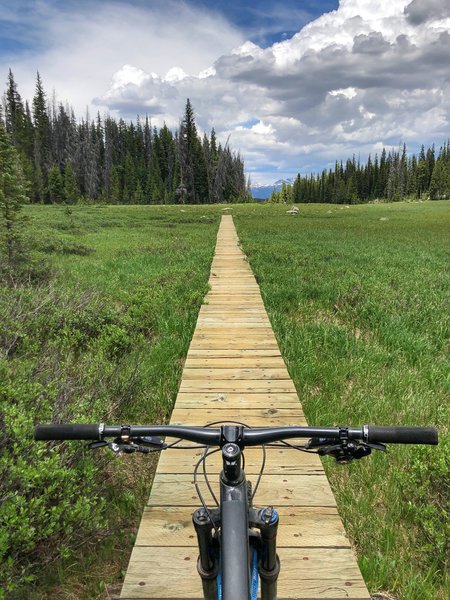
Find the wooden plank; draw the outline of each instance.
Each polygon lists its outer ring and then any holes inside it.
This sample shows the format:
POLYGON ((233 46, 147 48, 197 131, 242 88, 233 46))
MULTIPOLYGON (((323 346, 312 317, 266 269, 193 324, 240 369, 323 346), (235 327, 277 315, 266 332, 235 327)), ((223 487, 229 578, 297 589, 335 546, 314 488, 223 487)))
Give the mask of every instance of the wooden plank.
POLYGON ((279 368, 222 368, 218 369, 212 368, 190 368, 185 365, 182 378, 187 379, 223 380, 264 380, 268 379, 277 380, 281 380, 290 379, 289 373, 285 367, 279 368))
MULTIPOLYGON (((263 477, 255 499, 255 504, 263 506, 269 504, 276 506, 335 506, 335 501, 326 477, 324 473, 317 475, 298 475, 268 474, 263 477)), ((148 506, 197 506, 198 500, 194 486, 192 474, 164 474, 157 472, 155 476, 150 497, 148 502, 148 506)), ((199 480, 200 487, 209 501, 209 496, 206 486, 199 480)), ((218 495, 218 480, 212 486, 218 495)))
POLYGON ((270 325, 270 321, 266 317, 258 316, 250 316, 226 313, 220 316, 214 315, 202 315, 201 320, 198 325, 201 329, 206 328, 224 328, 228 329, 232 327, 244 328, 248 329, 254 327, 267 329, 270 325))
POLYGON ((204 357, 196 357, 188 355, 184 365, 186 369, 209 368, 218 369, 226 369, 234 367, 239 368, 285 368, 285 363, 281 357, 274 357, 270 356, 266 357, 251 358, 247 357, 230 357, 226 358, 220 357, 214 357, 210 358, 204 357))
POLYGON ((217 305, 202 305, 199 315, 200 319, 216 317, 230 319, 236 317, 245 318, 243 317, 255 318, 255 317, 267 319, 269 320, 265 311, 259 307, 228 307, 225 305, 215 306, 217 305))
POLYGON ((254 348, 252 349, 227 349, 223 348, 215 349, 203 349, 194 347, 191 345, 188 355, 188 359, 190 357, 228 358, 247 358, 253 355, 255 358, 268 357, 281 357, 281 356, 278 346, 268 349, 263 348, 259 349, 254 348))
POLYGON ((255 336, 251 338, 242 339, 236 338, 222 339, 224 338, 196 339, 192 344, 194 350, 219 350, 223 351, 230 350, 270 350, 279 352, 277 343, 273 340, 259 339, 255 336))
POLYGON ((245 413, 241 414, 237 417, 235 412, 232 414, 220 414, 227 411, 211 411, 210 415, 205 414, 205 410, 185 409, 180 409, 172 419, 170 424, 177 425, 206 425, 212 423, 226 423, 239 422, 247 425, 251 427, 271 427, 300 426, 307 425, 302 413, 292 414, 289 419, 285 419, 284 416, 279 413, 272 415, 247 417, 245 413))
POLYGON ((233 321, 228 324, 221 324, 220 326, 200 323, 198 324, 192 339, 203 338, 221 338, 226 339, 236 337, 242 338, 247 337, 251 337, 252 338, 256 336, 261 339, 276 340, 271 328, 264 323, 254 323, 247 327, 233 321), (227 335, 229 333, 232 335, 227 335))
MULTIPOLYGON (((288 474, 309 475, 320 474, 324 471, 320 460, 317 455, 300 452, 290 449, 267 448, 264 474, 288 474)), ((192 475, 195 466, 202 456, 204 451, 193 446, 190 450, 170 451, 163 452, 160 457, 158 465, 158 472, 168 474, 184 473, 192 475)), ((259 474, 263 458, 263 452, 261 448, 251 448, 245 450, 245 472, 252 479, 259 474)), ((220 453, 216 453, 206 458, 207 473, 216 478, 223 468, 220 453)))
MULTIPOLYGON (((275 408, 267 408, 265 405, 261 406, 256 402, 253 406, 253 395, 248 395, 246 406, 242 404, 239 407, 239 419, 244 422, 252 422, 253 426, 264 426, 264 420, 278 421, 280 426, 288 425, 293 420, 304 417, 300 402, 296 402, 295 409, 292 404, 288 404, 285 408, 281 403, 275 408), (260 423, 257 425, 256 420, 260 423)), ((172 414, 172 420, 188 419, 190 424, 193 424, 192 418, 199 418, 199 412, 205 416, 202 420, 200 416, 201 422, 207 422, 216 421, 220 419, 224 420, 237 419, 236 409, 226 405, 226 401, 219 401, 215 403, 210 400, 210 405, 206 408, 181 407, 177 402, 172 414)))
POLYGON ((243 410, 250 408, 254 409, 258 407, 267 410, 285 408, 291 408, 294 410, 301 410, 301 406, 297 394, 293 392, 287 393, 240 393, 228 392, 205 391, 201 392, 179 392, 177 397, 176 408, 210 408, 214 410, 226 409, 243 410))
POLYGON ((223 293, 228 293, 229 291, 242 292, 251 292, 255 295, 260 295, 260 290, 256 283, 249 278, 245 278, 238 284, 233 283, 233 278, 221 278, 220 281, 216 278, 212 278, 209 283, 212 291, 219 291, 223 290, 223 293))
POLYGON ((233 293, 225 294, 211 291, 206 296, 204 300, 204 305, 210 305, 211 303, 222 304, 226 304, 230 307, 237 307, 246 306, 253 307, 262 301, 260 296, 256 294, 246 294, 248 295, 233 293))
POLYGON ((200 326, 198 330, 193 334, 192 342, 195 346, 198 342, 203 341, 220 342, 220 341, 232 343, 237 340, 241 342, 247 340, 250 342, 257 341, 276 344, 276 339, 270 331, 269 328, 256 328, 249 330, 237 327, 221 328, 205 328, 200 326))
POLYGON ((247 320, 252 323, 261 321, 270 322, 266 314, 261 310, 256 310, 243 312, 243 310, 229 309, 223 309, 219 312, 205 309, 200 311, 199 318, 200 323, 203 323, 209 320, 213 320, 220 323, 223 322, 231 323, 236 322, 236 320, 247 320))
MULTIPOLYGON (((282 567, 278 584, 278 600, 334 600, 338 598, 346 598, 352 600, 367 600, 369 596, 360 575, 354 556, 349 548, 291 548, 280 548, 280 556, 282 567)), ((201 600, 202 596, 200 579, 196 573, 197 551, 195 547, 151 547, 150 553, 147 546, 135 546, 122 595, 123 600, 152 598, 154 600, 175 600, 179 598, 201 600)))
POLYGON ((201 316, 206 312, 216 314, 221 314, 225 312, 229 313, 248 314, 257 313, 255 314, 261 315, 268 316, 262 303, 258 303, 250 306, 242 306, 236 303, 236 306, 230 306, 225 302, 215 302, 212 304, 203 304, 200 309, 199 316, 201 316))
POLYGON ((295 387, 291 380, 235 380, 237 381, 220 379, 214 380, 187 380, 183 379, 180 388, 180 392, 197 392, 204 391, 231 392, 250 393, 254 392, 259 393, 274 393, 295 392, 295 387))
MULTIPOLYGON (((281 507, 278 512, 280 519, 279 533, 277 539, 278 547, 350 547, 340 518, 336 509, 332 507, 281 507)), ((192 507, 172 507, 168 508, 154 507, 145 507, 138 536, 136 540, 136 545, 143 546, 197 547, 196 535, 192 523, 192 507)))

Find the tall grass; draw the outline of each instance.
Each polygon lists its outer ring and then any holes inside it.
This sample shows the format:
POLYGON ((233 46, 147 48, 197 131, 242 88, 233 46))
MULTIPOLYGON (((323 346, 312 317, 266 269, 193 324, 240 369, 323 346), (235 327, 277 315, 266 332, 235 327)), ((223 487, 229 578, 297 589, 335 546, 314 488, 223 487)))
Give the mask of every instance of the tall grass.
POLYGON ((439 448, 391 446, 387 455, 379 453, 346 469, 324 461, 347 529, 354 541, 363 574, 371 591, 386 590, 405 600, 447 598, 447 576, 449 476, 449 305, 449 262, 448 239, 450 208, 449 203, 399 204, 341 207, 301 205, 298 217, 286 215, 286 207, 264 205, 236 212, 237 230, 258 281, 280 346, 311 425, 366 424, 435 425, 441 431, 439 448))
POLYGON ((127 562, 132 540, 125 532, 138 523, 153 473, 152 460, 114 458, 103 451, 93 454, 78 444, 38 444, 32 441, 33 423, 50 421, 109 422, 163 422, 169 415, 175 399, 184 360, 206 290, 219 220, 217 212, 206 218, 200 206, 192 209, 151 207, 28 207, 30 244, 34 245, 34 265, 46 261, 45 280, 0 287, 0 422, 2 426, 0 534, 0 597, 26 599, 96 597, 109 581, 116 581, 127 562), (98 555, 108 559, 108 568, 99 565, 98 555))

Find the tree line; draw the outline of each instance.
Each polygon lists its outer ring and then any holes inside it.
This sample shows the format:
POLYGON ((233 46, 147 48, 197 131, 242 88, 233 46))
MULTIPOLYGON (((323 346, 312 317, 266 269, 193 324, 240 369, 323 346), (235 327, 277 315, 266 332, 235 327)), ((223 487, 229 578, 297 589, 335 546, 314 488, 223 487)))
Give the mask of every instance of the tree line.
POLYGON ((333 169, 324 169, 321 174, 312 174, 305 176, 298 174, 292 185, 284 184, 280 192, 274 191, 270 199, 273 202, 300 203, 359 203, 377 200, 398 201, 410 198, 428 199, 432 200, 450 198, 450 140, 440 148, 437 157, 434 145, 426 149, 423 145, 418 156, 414 155, 408 156, 405 144, 396 151, 383 149, 379 158, 377 153, 373 160, 370 154, 365 164, 353 157, 344 163, 336 161, 333 169))
POLYGON ((244 173, 244 164, 239 154, 232 152, 227 142, 224 146, 217 141, 214 129, 207 135, 199 136, 193 108, 188 98, 179 129, 174 133, 165 125, 158 130, 147 117, 142 121, 138 116, 135 122, 128 122, 108 116, 76 120, 72 107, 48 100, 39 72, 31 108, 28 101, 23 102, 11 70, 9 70, 7 86, 0 109, 0 119, 19 155, 25 177, 29 184, 29 200, 34 203, 75 203, 81 199, 114 204, 138 204, 243 202, 249 199, 248 187, 244 173))

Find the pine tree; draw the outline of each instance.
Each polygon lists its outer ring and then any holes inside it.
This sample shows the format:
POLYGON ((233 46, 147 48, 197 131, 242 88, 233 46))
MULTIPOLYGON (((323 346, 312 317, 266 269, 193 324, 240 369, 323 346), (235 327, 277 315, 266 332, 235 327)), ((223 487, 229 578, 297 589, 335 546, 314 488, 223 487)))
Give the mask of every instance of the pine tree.
POLYGON ((143 204, 144 197, 144 193, 140 181, 138 181, 137 185, 134 192, 133 198, 133 202, 136 204, 143 204))
POLYGON ((120 176, 118 167, 115 165, 113 165, 111 172, 110 184, 108 201, 112 204, 120 204, 122 201, 122 196, 120 176))
POLYGON ((64 200, 64 185, 62 176, 57 165, 52 165, 49 171, 48 178, 48 198, 51 203, 62 203, 64 200))
POLYGON ((422 144, 417 167, 417 173, 416 177, 417 183, 417 194, 420 199, 428 189, 429 181, 429 168, 427 160, 425 156, 425 150, 422 144))
POLYGON ((203 153, 201 141, 198 136, 195 121, 194 111, 189 99, 186 104, 184 117, 180 128, 179 147, 179 159, 181 175, 181 182, 186 189, 187 202, 191 203, 201 203, 208 202, 209 196, 207 167, 203 153))
POLYGON ((50 164, 50 124, 47 109, 46 95, 44 91, 42 81, 38 72, 37 74, 36 89, 33 101, 34 146, 35 180, 37 199, 41 202, 46 202, 47 177, 50 164))
POLYGON ((450 198, 450 160, 446 158, 444 153, 441 154, 435 163, 431 179, 429 191, 430 195, 430 199, 435 200, 450 198))
POLYGON ((74 167, 70 160, 65 166, 64 175, 64 190, 63 192, 66 203, 71 204, 75 204, 77 201, 79 196, 79 192, 76 180, 74 167))
POLYGON ((135 168, 133 160, 130 152, 128 151, 125 156, 124 173, 124 188, 123 201, 127 203, 132 203, 136 187, 136 179, 135 168))
POLYGON ((158 157, 156 151, 153 151, 150 165, 146 187, 146 195, 149 199, 149 202, 153 204, 162 203, 164 196, 164 184, 161 175, 158 157))
POLYGON ((0 251, 0 276, 7 274, 12 277, 23 256, 23 246, 21 232, 24 221, 20 214, 22 207, 27 201, 24 178, 17 151, 12 144, 4 125, 0 121, 0 251))
POLYGON ((9 135, 12 142, 18 151, 24 151, 25 135, 25 109, 20 95, 18 92, 12 71, 9 69, 7 89, 5 96, 5 124, 6 130, 9 135))

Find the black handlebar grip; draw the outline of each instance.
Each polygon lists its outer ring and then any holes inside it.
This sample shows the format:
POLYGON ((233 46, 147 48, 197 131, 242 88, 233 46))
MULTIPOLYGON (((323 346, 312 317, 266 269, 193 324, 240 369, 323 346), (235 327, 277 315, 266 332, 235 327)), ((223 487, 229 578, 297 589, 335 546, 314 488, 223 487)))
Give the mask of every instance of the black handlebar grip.
POLYGON ((43 425, 36 425, 33 439, 42 441, 57 440, 100 440, 99 429, 99 424, 47 424, 43 425))
POLYGON ((436 429, 432 427, 401 427, 369 426, 368 429, 368 442, 395 443, 425 444, 434 445, 438 445, 438 433, 436 429))

